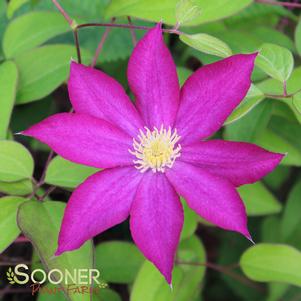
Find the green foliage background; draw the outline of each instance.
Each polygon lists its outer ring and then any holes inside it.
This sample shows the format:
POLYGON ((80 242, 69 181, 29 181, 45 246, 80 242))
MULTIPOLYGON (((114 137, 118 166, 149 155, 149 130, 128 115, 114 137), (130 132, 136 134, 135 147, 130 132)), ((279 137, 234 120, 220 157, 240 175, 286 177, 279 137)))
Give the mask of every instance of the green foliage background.
MULTIPOLYGON (((71 110, 66 89, 70 58, 77 59, 72 30, 50 0, 0 0, 0 234, 0 251, 3 256, 13 259, 15 250, 31 250, 33 267, 42 265, 47 269, 99 268, 102 280, 110 285, 93 296, 93 300, 118 301, 122 300, 141 301, 222 301, 226 300, 261 301, 301 301, 301 138, 301 32, 300 9, 292 10, 279 6, 256 3, 251 0, 187 0, 180 3, 176 0, 61 0, 60 4, 78 24, 90 22, 110 22, 111 17, 117 17, 116 23, 127 23, 127 16, 131 16, 133 24, 151 26, 162 19, 166 28, 172 28, 180 21, 181 36, 166 34, 165 38, 176 62, 181 83, 197 68, 235 53, 248 53, 259 51, 251 89, 241 104, 228 119, 217 137, 229 140, 253 142, 275 152, 288 153, 280 166, 261 182, 241 187, 239 192, 246 206, 253 238, 257 244, 253 246, 241 236, 218 229, 196 216, 189 208, 185 207, 185 223, 178 252, 172 292, 155 268, 144 259, 131 240, 127 223, 120 225, 87 243, 79 250, 65 254, 54 260, 52 256, 56 247, 57 237, 66 201, 72 190, 97 170, 69 162, 57 156, 51 160, 42 179, 44 185, 37 187, 37 181, 42 175, 49 149, 38 142, 14 134, 56 112, 71 110), (14 242, 21 232, 33 243, 22 247, 14 242), (58 187, 49 196, 49 188, 58 187), (43 198, 44 202, 36 201, 43 198)), ((96 65, 121 82, 129 92, 126 77, 127 62, 133 47, 130 30, 112 28, 96 65)), ((83 62, 89 65, 105 29, 98 27, 79 30, 79 36, 83 62)), ((66 295, 49 296, 41 294, 37 297, 39 301, 66 300, 66 295)), ((90 300, 90 295, 80 296, 68 296, 67 300, 90 300)), ((27 300, 24 293, 17 295, 16 300, 27 300)), ((142 37, 143 31, 136 31, 137 37, 142 37)), ((0 291, 0 298, 6 298, 0 291)))

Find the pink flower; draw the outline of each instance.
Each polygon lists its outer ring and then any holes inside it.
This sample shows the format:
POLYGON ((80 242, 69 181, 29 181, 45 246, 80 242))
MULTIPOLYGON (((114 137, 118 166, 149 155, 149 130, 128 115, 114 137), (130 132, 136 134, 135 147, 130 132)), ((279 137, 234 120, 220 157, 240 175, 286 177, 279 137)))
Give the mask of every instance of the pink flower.
POLYGON ((235 187, 256 181, 272 171, 284 155, 269 152, 253 144, 218 140, 204 141, 220 128, 229 115, 245 96, 251 84, 250 78, 254 65, 255 54, 239 54, 201 68, 194 73, 180 90, 175 65, 171 55, 163 41, 160 23, 147 33, 135 48, 128 65, 128 79, 130 87, 135 96, 135 106, 131 101, 120 84, 103 72, 72 62, 68 86, 70 98, 76 113, 62 113, 52 116, 22 133, 31 136, 47 144, 62 157, 74 162, 105 169, 91 176, 74 191, 67 205, 61 228, 56 255, 79 248, 85 241, 130 217, 130 227, 133 239, 146 258, 153 262, 170 284, 174 259, 183 223, 183 211, 178 195, 183 196, 190 207, 206 220, 224 229, 238 232, 251 239, 247 226, 247 219, 244 205, 235 187))

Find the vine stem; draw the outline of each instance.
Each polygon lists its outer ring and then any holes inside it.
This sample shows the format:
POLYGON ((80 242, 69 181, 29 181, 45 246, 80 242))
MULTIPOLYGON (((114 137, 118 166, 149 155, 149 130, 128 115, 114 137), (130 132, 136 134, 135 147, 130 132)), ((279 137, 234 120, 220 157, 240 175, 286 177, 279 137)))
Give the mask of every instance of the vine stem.
POLYGON ((37 199, 40 201, 42 201, 57 188, 56 186, 53 186, 49 187, 47 191, 41 196, 37 196, 37 199))
MULTIPOLYGON (((92 62, 91 67, 95 67, 99 56, 103 48, 105 42, 108 36, 110 31, 111 31, 111 28, 109 27, 107 27, 104 33, 98 46, 94 57, 92 62)), ((115 22, 115 18, 112 18, 111 22, 113 23, 115 22)))
POLYGON ((81 63, 81 55, 80 46, 78 32, 77 28, 73 29, 73 32, 75 43, 77 54, 77 60, 80 65, 81 63))
MULTIPOLYGON (((261 293, 265 293, 262 287, 251 281, 245 277, 239 274, 232 271, 230 267, 225 266, 221 266, 213 263, 207 262, 203 263, 193 262, 188 262, 184 261, 176 260, 176 264, 183 265, 200 266, 204 266, 211 269, 225 274, 229 276, 243 284, 244 284, 249 287, 254 289, 261 293)), ((236 267, 236 264, 233 266, 236 267)))
POLYGON ((270 0, 255 0, 256 2, 264 4, 273 5, 288 7, 293 8, 301 8, 301 4, 299 3, 293 3, 280 1, 270 0))
POLYGON ((289 94, 287 92, 287 83, 285 83, 283 88, 284 90, 284 91, 283 95, 266 94, 263 95, 267 98, 283 99, 281 98, 290 98, 294 97, 294 95, 300 92, 301 92, 301 89, 300 89, 293 93, 289 94))
MULTIPOLYGON (((152 28, 148 26, 137 26, 132 24, 130 17, 128 17, 129 24, 124 24, 104 23, 91 23, 77 24, 68 14, 58 2, 57 0, 52 0, 53 3, 57 8, 66 20, 71 28, 73 32, 75 43, 77 53, 77 57, 78 63, 81 63, 81 54, 79 40, 78 29, 86 27, 107 27, 107 28, 99 44, 95 55, 92 62, 92 67, 96 66, 97 59, 103 47, 103 45, 109 33, 109 28, 113 27, 120 28, 127 28, 131 30, 133 44, 136 45, 137 39, 134 31, 135 29, 140 30, 148 30, 152 28)), ((179 35, 183 33, 176 28, 172 29, 163 29, 163 32, 179 35)))
MULTIPOLYGON (((153 27, 147 26, 141 26, 129 24, 105 23, 83 23, 85 24, 80 24, 75 27, 78 29, 88 27, 108 27, 123 28, 130 29, 135 30, 133 29, 140 30, 148 30, 152 28, 153 27)), ((163 32, 167 33, 180 35, 184 33, 176 29, 162 29, 163 32)))
POLYGON ((288 94, 287 91, 287 83, 285 80, 283 83, 283 94, 286 98, 288 94))
POLYGON ((52 0, 52 1, 54 4, 64 17, 70 26, 72 27, 73 23, 73 21, 70 17, 62 7, 56 0, 52 0))
MULTIPOLYGON (((131 32, 132 40, 134 47, 136 46, 137 42, 137 38, 135 30, 131 28, 130 30, 131 32)), ((128 16, 128 23, 131 25, 133 25, 132 22, 131 18, 132 17, 128 16)))
MULTIPOLYGON (((50 163, 50 162, 54 155, 54 151, 52 149, 49 154, 46 162, 41 176, 39 181, 38 182, 34 181, 34 188, 32 192, 28 197, 30 199, 35 196, 39 188, 44 184, 46 175, 47 169, 50 163)), ((38 198, 38 200, 42 201, 44 199, 38 198)))
POLYGON ((77 56, 78 63, 81 63, 81 53, 80 49, 78 32, 77 25, 75 21, 74 21, 57 1, 58 0, 52 0, 53 3, 61 13, 65 19, 67 21, 73 32, 75 43, 76 48, 77 56))

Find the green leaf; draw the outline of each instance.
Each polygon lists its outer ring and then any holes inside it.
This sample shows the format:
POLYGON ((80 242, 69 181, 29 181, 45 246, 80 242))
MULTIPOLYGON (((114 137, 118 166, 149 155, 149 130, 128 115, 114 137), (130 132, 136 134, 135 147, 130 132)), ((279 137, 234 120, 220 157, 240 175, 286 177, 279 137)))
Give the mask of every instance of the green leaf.
MULTIPOLYGON (((158 22, 162 21, 167 24, 175 25, 177 21, 175 14, 178 0, 164 0, 166 1, 158 0, 113 0, 107 8, 106 13, 107 18, 122 16, 130 16, 153 21, 158 22)), ((203 0, 196 0, 195 2, 201 11, 201 15, 197 18, 186 24, 189 25, 195 25, 210 22, 228 17, 235 14, 252 3, 252 0, 217 0, 213 1, 203 0)))
POLYGON ((285 8, 281 6, 267 5, 262 5, 262 3, 257 3, 255 2, 239 14, 235 15, 230 18, 225 20, 227 26, 231 25, 234 26, 244 25, 252 29, 255 28, 253 27, 255 21, 255 25, 259 24, 263 24, 269 26, 276 26, 279 21, 279 17, 287 17, 293 20, 296 20, 296 16, 292 12, 285 8))
POLYGON ((201 10, 199 6, 198 5, 196 0, 181 0, 177 3, 176 8, 176 19, 178 24, 184 24, 188 22, 192 21, 197 18, 201 15, 201 10))
MULTIPOLYGON (((7 5, 7 1, 0 1, 0 41, 2 41, 3 36, 6 26, 8 22, 6 14, 7 5)), ((3 53, 1 45, 1 42, 0 44, 0 60, 3 59, 3 53)))
MULTIPOLYGON (((279 80, 272 79, 268 79, 258 84, 259 89, 265 93, 266 94, 273 95, 283 95, 283 84, 278 81, 279 80)), ((301 90, 301 66, 300 66, 296 68, 295 68, 287 82, 287 90, 288 94, 296 93, 300 88, 301 90)))
POLYGON ((224 58, 229 56, 232 55, 232 52, 228 45, 219 39, 207 34, 203 33, 198 34, 189 35, 185 34, 180 35, 180 40, 189 46, 195 48, 195 49, 205 53, 224 58))
POLYGON ((104 288, 106 289, 100 289, 99 293, 95 296, 94 297, 93 301, 122 301, 121 297, 114 291, 110 289, 104 288))
POLYGON ((8 196, 6 197, 0 198, 0 229, 1 233, 0 244, 0 254, 19 236, 20 232, 16 220, 18 207, 23 203, 26 199, 19 197, 8 196))
POLYGON ((252 84, 248 92, 248 93, 244 99, 239 105, 232 113, 227 119, 224 124, 226 125, 236 121, 244 116, 248 113, 263 100, 265 99, 265 97, 263 93, 256 86, 252 84))
POLYGON ((285 208, 281 223, 281 233, 283 237, 283 239, 287 241, 293 237, 296 231, 300 229, 301 221, 300 215, 301 209, 301 182, 300 179, 290 192, 289 195, 285 208))
MULTIPOLYGON (((226 231, 221 235, 219 242, 217 264, 224 266, 228 266, 239 261, 241 254, 250 246, 249 242, 236 235, 232 232, 226 231)), ((222 272, 219 276, 224 283, 230 288, 237 297, 230 300, 250 301, 261 300, 263 295, 253 288, 243 284, 223 273, 222 272)), ((243 273, 239 269, 234 271, 243 278, 243 273)), ((216 300, 223 300, 224 293, 223 295, 222 291, 218 296, 222 296, 216 300)))
POLYGON ((296 109, 296 113, 300 115, 298 116, 301 116, 301 91, 297 93, 292 96, 292 101, 293 111, 295 111, 296 109), (295 107, 295 110, 294 109, 295 107))
POLYGON ((276 282, 287 283, 299 286, 301 286, 301 254, 298 250, 287 245, 275 244, 257 244, 246 251, 242 256, 240 260, 240 265, 246 276, 253 280, 263 282, 276 282))
POLYGON ((273 103, 269 101, 264 101, 258 105, 248 114, 238 120, 237 121, 226 126, 225 137, 226 139, 235 141, 254 142, 266 127, 268 123, 271 116, 272 111, 273 103))
MULTIPOLYGON (((268 127, 270 129, 275 133, 282 139, 292 147, 300 154, 301 154, 301 142, 299 138, 299 135, 301 131, 301 125, 296 122, 292 122, 280 116, 273 116, 273 117, 270 121, 268 127)), ((289 157, 291 154, 289 150, 287 150, 283 153, 288 153, 287 158, 284 159, 284 161, 290 159, 289 157)), ((295 163, 299 166, 301 163, 301 161, 295 163)), ((279 150, 282 151, 282 149, 279 150)))
MULTIPOLYGON (((69 67, 71 59, 76 57, 76 51, 74 46, 59 44, 57 45, 50 45, 37 48, 26 53, 16 57, 15 59, 20 75, 20 81, 17 96, 17 104, 27 103, 45 97, 53 91, 65 81, 69 73, 69 67)), ((82 49, 83 63, 87 62, 90 56, 87 52, 82 49)))
POLYGON ((20 8, 25 4, 29 2, 31 0, 10 0, 7 7, 7 16, 10 20, 12 18, 16 11, 20 8))
POLYGON ((294 64, 294 59, 292 53, 287 49, 277 45, 267 43, 262 45, 260 52, 256 59, 255 64, 270 76, 282 82, 287 81, 291 74, 293 70, 294 64))
POLYGON ((286 140, 277 133, 269 129, 265 129, 259 134, 258 135, 255 140, 254 143, 259 145, 264 148, 265 148, 270 151, 284 154, 288 153, 287 154, 281 162, 281 164, 286 165, 300 166, 301 164, 301 154, 299 150, 293 145, 286 140))
POLYGON ((276 301, 283 300, 282 298, 283 296, 289 288, 289 285, 284 283, 269 283, 269 295, 266 301, 276 301))
POLYGON ((105 242, 98 245, 95 250, 96 266, 100 271, 102 279, 108 282, 119 283, 126 283, 124 284, 132 283, 135 279, 136 275, 144 260, 143 256, 134 244, 128 242, 118 241, 108 241, 110 242, 105 242))
MULTIPOLYGON (((258 86, 265 94, 274 95, 283 95, 283 84, 281 83, 277 80, 273 79, 270 79, 258 84, 258 86)), ((293 70, 291 77, 288 79, 287 84, 287 90, 288 94, 292 94, 298 92, 301 88, 301 67, 298 67, 293 70)), ((294 101, 292 98, 284 98, 280 99, 280 100, 288 105, 292 111, 299 122, 300 124, 301 122, 301 115, 297 108, 296 109, 296 104, 298 101, 298 94, 297 96, 297 100, 294 101)))
POLYGON ((32 12, 21 16, 16 19, 9 24, 4 35, 3 42, 3 48, 5 56, 8 58, 16 57, 16 56, 36 47, 42 44, 48 40, 58 35, 66 32, 70 30, 69 25, 60 13, 52 12, 32 12))
MULTIPOLYGON (((65 207, 67 206, 63 202, 45 201, 43 202, 29 201, 19 207, 17 218, 18 224, 25 236, 31 241, 41 260, 46 270, 57 269, 63 271, 68 270, 71 274, 74 269, 93 269, 93 253, 92 242, 88 241, 79 249, 71 252, 67 252, 57 257, 53 257, 57 246, 57 240, 65 207)), ((69 294, 69 300, 80 301, 90 300, 89 294, 69 294)), ((63 283, 59 285, 65 286, 65 284, 63 283)))
POLYGON ((188 206, 185 200, 181 198, 182 204, 184 211, 184 223, 181 234, 181 241, 186 239, 192 236, 194 233, 197 227, 198 217, 196 213, 191 209, 188 206))
POLYGON ((184 67, 177 67, 177 72, 179 80, 180 86, 182 86, 188 78, 192 73, 193 72, 189 69, 184 67))
MULTIPOLYGON (((181 301, 193 300, 199 294, 199 288, 204 276, 205 270, 204 266, 186 265, 176 265, 173 271, 173 290, 171 290, 166 281, 157 269, 149 262, 145 261, 140 270, 134 283, 131 295, 131 301, 170 301, 174 300, 181 301)), ((181 242, 177 256, 178 260, 185 262, 204 263, 206 262, 205 250, 200 240, 197 237, 194 236, 181 242)))
POLYGON ((290 175, 290 168, 286 166, 280 166, 282 165, 278 166, 271 172, 271 173, 266 176, 265 175, 264 181, 267 185, 269 187, 274 190, 276 190, 287 181, 290 175))
POLYGON ((298 54, 301 56, 301 20, 300 18, 297 26, 295 30, 295 42, 298 54))
POLYGON ((282 207, 281 203, 276 199, 273 195, 260 181, 256 183, 242 186, 237 189, 239 193, 246 206, 247 214, 250 216, 257 216, 277 213, 281 211, 282 207))
POLYGON ((6 61, 0 65, 0 108, 1 106, 0 115, 0 139, 5 139, 7 136, 7 132, 10 120, 11 115, 15 101, 18 77, 18 71, 15 64, 10 61, 6 61))
POLYGON ((29 152, 22 144, 12 141, 1 140, 0 143, 0 181, 9 182, 13 182, 18 181, 24 179, 30 179, 32 175, 34 166, 33 158, 29 152))
POLYGON ((262 43, 269 43, 278 45, 288 49, 291 51, 296 52, 295 47, 293 42, 290 37, 282 32, 271 27, 266 26, 258 27, 257 26, 252 28, 252 32, 251 32, 254 36, 262 41, 262 43))
POLYGON ((64 187, 69 188, 74 188, 83 182, 91 175, 99 171, 98 169, 74 163, 64 159, 60 156, 56 156, 50 163, 47 169, 46 174, 45 182, 52 185, 64 187))
POLYGON ((31 180, 25 179, 27 180, 23 180, 15 182, 0 182, 0 192, 7 194, 19 196, 29 195, 32 191, 33 190, 33 186, 31 180))

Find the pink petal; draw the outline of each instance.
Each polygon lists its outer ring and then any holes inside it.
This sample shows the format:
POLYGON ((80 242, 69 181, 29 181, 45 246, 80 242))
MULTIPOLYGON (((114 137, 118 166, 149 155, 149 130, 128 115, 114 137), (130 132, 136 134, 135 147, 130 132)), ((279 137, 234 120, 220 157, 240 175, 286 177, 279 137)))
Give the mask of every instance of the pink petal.
POLYGON ((61 113, 52 116, 26 130, 22 134, 33 137, 50 146, 56 153, 69 160, 74 162, 99 168, 106 168, 119 166, 132 165, 132 156, 127 150, 132 147, 132 142, 131 137, 120 129, 109 123, 100 119, 84 114, 61 113))
POLYGON ((181 144, 186 144, 198 141, 211 135, 221 127, 226 119, 246 95, 251 84, 251 76, 254 66, 254 61, 257 54, 253 54, 247 55, 243 54, 239 54, 211 64, 202 67, 188 78, 181 90, 181 98, 179 110, 175 126, 182 137, 181 144))
POLYGON ((241 142, 234 142, 219 140, 212 140, 210 141, 200 142, 185 146, 182 149, 180 160, 197 166, 207 170, 209 172, 230 180, 236 187, 244 184, 249 184, 257 181, 272 171, 280 162, 284 156, 283 154, 274 153, 266 150, 253 144, 241 142))
POLYGON ((73 62, 71 63, 70 78, 68 84, 69 95, 72 104, 76 112, 88 114, 110 122, 123 129, 132 136, 136 136, 139 128, 143 128, 142 120, 133 104, 121 85, 112 78, 101 71, 73 62))
POLYGON ((155 28, 151 29, 137 45, 134 50, 129 62, 128 69, 128 79, 130 87, 134 94, 136 99, 137 106, 142 115, 144 121, 147 126, 152 128, 154 126, 159 127, 163 124, 167 127, 173 125, 178 107, 179 103, 179 93, 180 89, 175 65, 171 55, 163 40, 161 24, 158 24, 155 28))
POLYGON ((132 236, 136 244, 145 256, 148 259, 157 267, 164 276, 169 284, 171 283, 173 265, 183 223, 183 211, 182 206, 176 193, 163 174, 148 172, 144 176, 142 181, 137 191, 130 213, 130 224, 132 236))
POLYGON ((171 169, 167 169, 166 172, 167 177, 178 193, 180 195, 184 197, 187 202, 189 207, 206 220, 224 229, 238 232, 250 239, 250 235, 247 228, 247 218, 245 208, 243 203, 233 184, 226 179, 211 174, 205 170, 183 162, 177 161, 171 169))
POLYGON ((78 248, 86 241, 100 233, 122 222, 128 217, 131 205, 135 195, 138 186, 143 176, 133 167, 126 167, 122 168, 117 168, 101 171, 91 176, 73 192, 65 210, 64 216, 59 236, 58 245, 57 256, 66 251, 70 251, 78 248))

